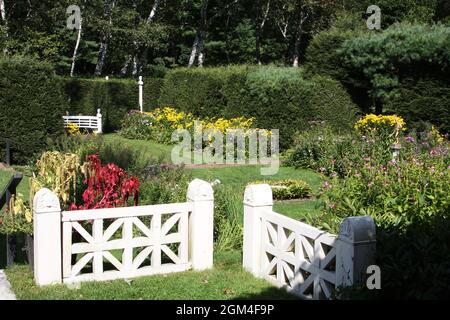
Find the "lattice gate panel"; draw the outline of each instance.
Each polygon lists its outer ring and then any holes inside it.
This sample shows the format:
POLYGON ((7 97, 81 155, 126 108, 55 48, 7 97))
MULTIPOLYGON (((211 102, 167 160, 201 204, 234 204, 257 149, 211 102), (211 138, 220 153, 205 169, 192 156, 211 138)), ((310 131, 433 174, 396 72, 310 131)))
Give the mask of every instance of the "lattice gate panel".
POLYGON ((91 221, 87 220, 73 221, 63 221, 63 274, 64 282, 94 281, 101 281, 183 271, 190 269, 188 261, 188 237, 189 227, 188 223, 189 211, 175 213, 157 213, 142 217, 133 216, 111 219, 104 218, 91 221), (73 243, 73 239, 78 237, 82 240, 73 243))
POLYGON ((308 299, 332 299, 334 295, 336 251, 334 247, 336 236, 275 213, 268 212, 261 215, 261 230, 262 234, 261 249, 261 276, 277 286, 282 287, 301 297, 308 299))

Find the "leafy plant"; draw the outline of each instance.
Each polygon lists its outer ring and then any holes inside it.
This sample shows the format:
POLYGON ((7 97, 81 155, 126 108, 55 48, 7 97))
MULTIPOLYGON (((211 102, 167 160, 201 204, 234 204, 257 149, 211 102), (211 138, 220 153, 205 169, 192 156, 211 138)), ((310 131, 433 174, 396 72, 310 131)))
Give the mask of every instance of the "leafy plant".
POLYGON ((87 187, 82 196, 83 204, 78 206, 73 202, 71 206, 71 210, 82 210, 108 208, 120 206, 126 206, 127 202, 130 197, 134 198, 134 205, 137 205, 139 200, 139 193, 140 181, 135 177, 129 177, 125 171, 114 164, 102 165, 98 155, 90 155, 88 161, 80 168, 85 177, 84 183, 87 187))
POLYGON ((261 181, 257 181, 250 184, 268 184, 272 187, 273 198, 276 200, 281 200, 302 199, 310 197, 312 193, 312 189, 305 181, 299 180, 287 179, 289 180, 277 180, 261 181))

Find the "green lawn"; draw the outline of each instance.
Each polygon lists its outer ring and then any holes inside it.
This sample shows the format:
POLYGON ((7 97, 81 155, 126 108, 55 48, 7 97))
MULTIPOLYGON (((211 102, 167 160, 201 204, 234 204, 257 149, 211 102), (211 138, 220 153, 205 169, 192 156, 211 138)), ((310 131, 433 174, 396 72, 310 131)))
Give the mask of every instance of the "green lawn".
MULTIPOLYGON (((231 185, 235 187, 237 192, 241 194, 243 198, 245 188, 249 183, 260 180, 300 179, 305 181, 310 185, 314 192, 317 192, 321 183, 321 177, 313 171, 300 169, 296 169, 288 167, 281 167, 277 175, 271 176, 261 176, 260 171, 260 167, 256 166, 245 167, 230 167, 203 169, 191 169, 192 177, 202 179, 208 181, 220 180, 222 184, 231 185)), ((307 214, 314 216, 320 213, 320 202, 314 198, 300 201, 290 201, 276 202, 274 206, 274 211, 285 215, 297 220, 302 219, 307 214)))
POLYGON ((171 152, 173 147, 171 146, 159 144, 151 141, 141 140, 133 140, 127 139, 122 137, 117 134, 106 134, 103 136, 106 143, 118 143, 129 146, 135 149, 139 150, 145 154, 148 154, 149 158, 156 158, 168 163, 171 161, 171 152))
MULTIPOLYGON (((218 253, 215 258, 215 266, 213 270, 198 272, 191 271, 163 276, 155 276, 136 279, 130 284, 123 281, 119 281, 100 283, 88 283, 82 284, 80 289, 70 289, 62 285, 43 288, 39 288, 34 285, 32 273, 27 266, 17 265, 7 270, 8 277, 18 298, 23 299, 165 299, 187 300, 208 299, 284 299, 293 297, 284 291, 276 289, 264 280, 257 279, 242 269, 241 252, 232 252, 218 253)), ((232 186, 242 197, 247 184, 259 180, 302 179, 310 185, 316 193, 321 185, 321 176, 309 170, 302 170, 285 167, 280 167, 278 174, 271 176, 261 176, 260 166, 245 166, 243 167, 230 167, 187 169, 193 178, 199 178, 209 181, 220 180, 222 184, 232 186)), ((158 144, 154 142, 124 139, 115 134, 105 135, 105 142, 123 143, 142 151, 151 158, 159 158, 170 163, 170 155, 172 147, 158 144)), ((306 215, 315 215, 319 213, 318 201, 314 199, 298 201, 276 202, 274 206, 275 211, 295 219, 301 219, 306 215)), ((0 171, 0 190, 12 176, 12 172, 0 171)), ((19 190, 28 200, 28 177, 19 185, 19 190)), ((5 246, 0 238, 0 247, 5 246)))
POLYGON ((136 300, 140 299, 147 300, 221 300, 244 299, 295 299, 295 297, 274 287, 264 280, 258 279, 243 270, 241 266, 241 252, 234 251, 220 254, 215 257, 214 269, 201 272, 191 271, 166 275, 137 278, 130 284, 122 280, 97 283, 93 282, 83 283, 79 289, 70 289, 63 285, 40 288, 34 285, 32 273, 28 266, 15 266, 5 271, 18 299, 61 300, 136 300))
MULTIPOLYGON (((3 192, 3 190, 6 186, 9 181, 14 174, 14 173, 10 171, 0 170, 0 192, 3 192)), ((24 177, 24 178, 18 187, 18 192, 23 194, 24 195, 24 199, 28 200, 29 196, 29 177, 25 176, 24 177)))

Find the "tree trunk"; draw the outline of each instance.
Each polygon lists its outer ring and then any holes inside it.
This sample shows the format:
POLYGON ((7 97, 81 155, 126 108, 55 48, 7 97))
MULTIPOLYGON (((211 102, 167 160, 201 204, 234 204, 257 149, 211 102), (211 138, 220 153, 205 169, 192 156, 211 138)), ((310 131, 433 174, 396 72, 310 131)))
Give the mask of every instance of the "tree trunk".
MULTIPOLYGON (((6 38, 8 38, 8 21, 7 21, 5 5, 4 0, 0 0, 0 14, 1 20, 4 26, 5 26, 6 32, 6 38)), ((3 51, 5 53, 9 52, 7 51, 9 50, 5 47, 3 51)))
POLYGON ((7 20, 6 19, 6 12, 5 7, 4 0, 0 0, 0 16, 2 20, 2 22, 6 25, 7 20))
POLYGON ((300 18, 299 23, 297 29, 294 47, 293 63, 293 67, 299 67, 300 52, 300 48, 303 34, 303 25, 306 21, 308 19, 308 15, 306 15, 302 11, 300 14, 300 18))
POLYGON ((98 60, 94 74, 96 76, 101 76, 105 62, 108 47, 108 43, 106 39, 104 37, 103 40, 101 43, 99 51, 99 56, 98 60))
POLYGON ((198 43, 198 65, 199 67, 203 67, 204 62, 205 58, 204 49, 206 33, 204 32, 200 32, 200 35, 198 43))
MULTIPOLYGON (((138 65, 137 71, 140 75, 142 73, 143 69, 146 65, 148 60, 149 47, 145 45, 144 51, 142 55, 138 65)), ((148 24, 152 23, 155 17, 160 4, 160 0, 155 0, 154 4, 150 13, 147 20, 147 24, 148 24)))
MULTIPOLYGON (((94 74, 95 76, 99 76, 102 74, 104 65, 105 65, 105 61, 107 53, 109 40, 110 36, 109 32, 104 32, 106 33, 103 33, 99 51, 97 64, 96 67, 94 74)), ((109 25, 112 26, 112 19, 111 10, 114 9, 115 5, 115 0, 112 1, 111 6, 109 4, 109 0, 105 0, 105 14, 110 17, 109 18, 109 25)))
POLYGON ((195 38, 194 43, 192 48, 190 57, 188 65, 189 68, 193 66, 194 65, 197 54, 198 47, 199 41, 199 34, 197 33, 195 38))
POLYGON ((74 51, 72 60, 72 64, 71 68, 70 77, 73 77, 76 63, 76 60, 80 43, 81 42, 82 26, 82 17, 80 20, 80 27, 78 30, 78 32, 76 44, 74 51))
POLYGON ((262 34, 265 24, 267 20, 270 9, 270 0, 267 1, 267 4, 263 15, 261 16, 262 7, 261 2, 261 0, 258 0, 256 6, 257 4, 256 30, 255 38, 256 40, 256 60, 259 65, 261 65, 261 48, 262 34))
POLYGON ((133 55, 128 55, 128 57, 125 63, 120 72, 121 76, 123 76, 123 77, 127 75, 128 67, 131 62, 133 57, 131 56, 133 55))

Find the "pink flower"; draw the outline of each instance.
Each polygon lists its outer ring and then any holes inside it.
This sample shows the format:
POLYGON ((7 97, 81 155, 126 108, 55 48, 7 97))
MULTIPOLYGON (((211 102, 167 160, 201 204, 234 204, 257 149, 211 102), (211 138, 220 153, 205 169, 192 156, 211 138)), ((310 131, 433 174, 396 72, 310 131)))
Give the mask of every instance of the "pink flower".
POLYGON ((332 186, 329 182, 325 181, 323 184, 323 189, 328 190, 326 189, 331 189, 332 187, 332 186))

